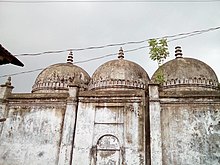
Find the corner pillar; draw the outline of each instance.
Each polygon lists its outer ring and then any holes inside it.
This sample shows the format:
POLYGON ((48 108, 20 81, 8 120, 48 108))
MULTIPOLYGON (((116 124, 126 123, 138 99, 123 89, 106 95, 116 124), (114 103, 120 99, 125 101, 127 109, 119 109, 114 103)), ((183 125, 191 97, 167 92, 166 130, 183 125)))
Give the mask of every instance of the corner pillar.
POLYGON ((0 99, 2 100, 7 98, 7 96, 11 94, 14 87, 11 85, 11 77, 9 77, 5 84, 1 85, 0 86, 0 99))
MULTIPOLYGON (((7 97, 11 94, 14 87, 11 84, 11 77, 9 77, 5 84, 1 85, 0 86, 0 123, 6 121, 6 116, 5 118, 6 112, 6 108, 7 110, 6 104, 7 106, 7 97)), ((3 126, 3 125, 2 123, 0 126, 0 134, 3 126)))

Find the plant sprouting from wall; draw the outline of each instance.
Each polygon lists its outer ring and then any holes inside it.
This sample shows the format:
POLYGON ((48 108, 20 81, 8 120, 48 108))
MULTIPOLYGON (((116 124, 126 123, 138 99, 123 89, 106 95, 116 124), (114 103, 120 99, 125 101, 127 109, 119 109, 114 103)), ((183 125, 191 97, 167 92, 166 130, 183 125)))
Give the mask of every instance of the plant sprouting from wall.
POLYGON ((148 41, 150 50, 150 52, 149 52, 151 60, 156 61, 158 64, 159 69, 158 70, 156 77, 156 79, 155 79, 157 83, 161 84, 165 81, 164 78, 163 70, 159 67, 163 64, 164 61, 169 55, 167 40, 168 39, 163 38, 158 40, 156 39, 151 39, 148 41))
POLYGON ((160 67, 156 74, 155 81, 156 83, 163 84, 165 81, 164 75, 162 70, 160 67))
POLYGON ((168 39, 163 38, 158 40, 156 39, 151 39, 148 41, 150 49, 150 52, 149 52, 151 60, 156 61, 157 61, 159 67, 163 62, 169 55, 167 40, 168 39))

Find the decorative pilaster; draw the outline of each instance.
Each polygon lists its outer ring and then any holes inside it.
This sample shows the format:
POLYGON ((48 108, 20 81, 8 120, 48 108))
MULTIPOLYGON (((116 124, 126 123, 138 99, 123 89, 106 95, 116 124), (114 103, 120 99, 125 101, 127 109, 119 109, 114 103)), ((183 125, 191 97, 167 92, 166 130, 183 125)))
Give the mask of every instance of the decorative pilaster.
POLYGON ((158 89, 159 85, 157 84, 149 84, 149 108, 150 126, 150 138, 151 156, 151 165, 162 165, 162 147, 161 130, 161 119, 160 112, 161 110, 159 97, 159 93, 158 89))
POLYGON ((78 94, 79 88, 75 86, 69 86, 69 97, 67 101, 66 111, 65 114, 63 123, 62 136, 60 147, 60 151, 59 156, 58 165, 71 165, 72 159, 74 141, 76 124, 77 113, 78 103, 78 94))

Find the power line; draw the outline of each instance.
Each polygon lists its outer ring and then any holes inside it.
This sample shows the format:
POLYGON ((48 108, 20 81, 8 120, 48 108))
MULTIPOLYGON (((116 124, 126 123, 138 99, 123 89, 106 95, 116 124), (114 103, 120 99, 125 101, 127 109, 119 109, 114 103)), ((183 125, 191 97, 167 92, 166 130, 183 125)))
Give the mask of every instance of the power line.
POLYGON ((1 0, 0 3, 18 3, 22 4, 45 3, 192 3, 209 2, 220 2, 219 0, 177 0, 179 1, 175 0, 62 0, 64 1, 60 0, 54 1, 55 0, 47 1, 49 0, 42 1, 44 0, 39 0, 29 1, 25 0, 21 1, 7 0, 1 0))
MULTIPOLYGON (((117 53, 112 53, 110 54, 109 54, 102 56, 94 58, 92 58, 85 60, 74 62, 74 64, 76 64, 88 62, 104 58, 117 55, 117 53)), ((11 76, 13 76, 23 74, 30 73, 43 70, 44 69, 46 68, 39 68, 37 69, 26 71, 16 73, 4 75, 0 76, 0 78, 11 76)), ((138 48, 127 50, 123 51, 125 52, 130 52, 142 49, 147 47, 149 46, 143 46, 138 48)))
POLYGON ((178 40, 190 37, 197 35, 203 34, 205 32, 196 32, 198 33, 187 34, 189 35, 178 37, 167 41, 169 42, 178 40))
POLYGON ((46 68, 40 68, 38 69, 32 70, 20 72, 11 74, 5 75, 0 76, 0 78, 12 76, 23 74, 37 72, 35 71, 40 71, 46 68))
MULTIPOLYGON (((102 56, 94 58, 86 59, 88 60, 83 60, 75 62, 73 63, 76 64, 83 63, 92 61, 108 57, 117 55, 117 53, 112 53, 110 54, 109 54, 102 56)), ((4 75, 0 76, 0 78, 11 76, 13 76, 23 74, 30 73, 38 71, 45 69, 46 68, 41 68, 37 69, 26 71, 16 73, 4 75)), ((136 48, 123 51, 125 52, 131 52, 143 49, 148 47, 150 46, 143 46, 136 48)))
MULTIPOLYGON (((158 37, 155 39, 166 38, 173 38, 173 39, 168 40, 168 42, 170 42, 186 38, 191 37, 197 35, 203 34, 203 33, 215 30, 220 29, 220 27, 214 27, 216 28, 211 28, 203 30, 197 30, 192 32, 182 33, 175 35, 171 35, 162 37, 158 37), (178 37, 176 38, 173 37, 178 37)), ((117 55, 117 53, 110 53, 112 54, 108 54, 103 56, 92 58, 85 60, 75 62, 74 64, 76 64, 88 62, 100 59, 112 56, 117 55)), ((30 73, 38 71, 45 69, 46 68, 38 68, 40 69, 36 69, 27 71, 19 72, 17 73, 4 75, 0 76, 0 78, 11 76, 13 76, 23 74, 30 73)), ((147 46, 143 46, 136 48, 123 51, 125 52, 131 52, 143 49, 149 47, 148 45, 147 46)), ((130 42, 124 42, 127 43, 132 43, 130 42)), ((74 49, 70 49, 68 50, 72 50, 74 49)), ((144 40, 143 40, 141 41, 146 41, 144 40)), ((141 42, 139 41, 138 41, 136 42, 141 42)), ((83 49, 85 49, 84 47, 83 49)))
MULTIPOLYGON (((16 56, 38 56, 46 54, 54 54, 66 52, 73 51, 75 52, 88 50, 101 49, 109 47, 122 46, 126 45, 139 44, 146 42, 147 42, 151 39, 147 39, 143 40, 137 41, 132 41, 120 43, 114 43, 105 45, 97 46, 92 46, 84 48, 73 48, 62 50, 47 51, 43 52, 35 53, 26 53, 15 55, 16 56)), ((209 29, 197 30, 190 32, 186 32, 173 35, 166 35, 168 36, 153 38, 156 39, 165 38, 167 39, 172 38, 179 37, 183 36, 185 38, 191 35, 195 35, 204 33, 212 31, 219 30, 220 28, 220 26, 216 27, 210 28, 209 29)))
MULTIPOLYGON (((76 64, 83 63, 92 61, 104 58, 117 55, 117 53, 112 53, 107 55, 106 55, 94 58, 91 58, 86 60, 78 61, 73 64, 76 64)), ((136 48, 123 51, 126 53, 127 52, 131 52, 139 50, 145 48, 150 47, 148 46, 143 46, 136 48)))

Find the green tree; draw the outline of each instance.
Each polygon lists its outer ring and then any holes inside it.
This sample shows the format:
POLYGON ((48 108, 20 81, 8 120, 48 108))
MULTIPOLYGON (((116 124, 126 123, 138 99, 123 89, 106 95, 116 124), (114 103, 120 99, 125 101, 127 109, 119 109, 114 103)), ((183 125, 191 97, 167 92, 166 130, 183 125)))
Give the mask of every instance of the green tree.
POLYGON ((167 40, 168 39, 163 38, 158 40, 154 39, 151 39, 148 41, 150 50, 150 52, 149 52, 151 60, 156 61, 157 61, 159 67, 163 62, 169 55, 167 40))
POLYGON ((150 39, 148 43, 149 43, 150 52, 149 52, 151 60, 156 61, 157 61, 159 69, 158 68, 157 74, 155 80, 157 83, 162 84, 165 80, 164 81, 164 76, 162 68, 159 67, 163 64, 164 61, 169 55, 167 40, 168 39, 163 38, 158 40, 154 39, 150 39))

